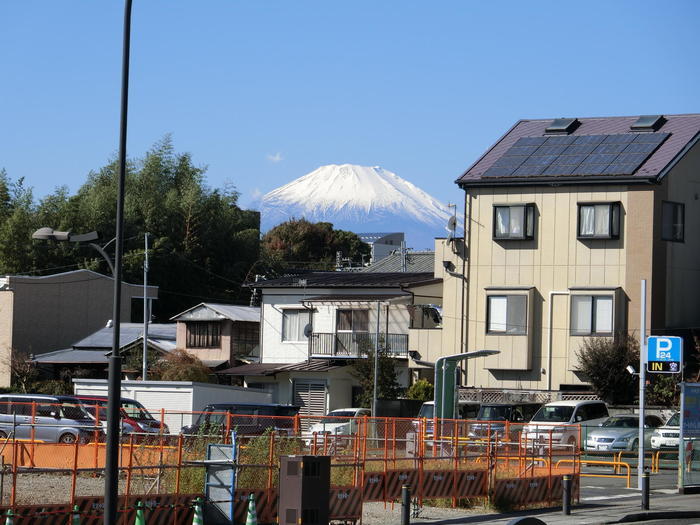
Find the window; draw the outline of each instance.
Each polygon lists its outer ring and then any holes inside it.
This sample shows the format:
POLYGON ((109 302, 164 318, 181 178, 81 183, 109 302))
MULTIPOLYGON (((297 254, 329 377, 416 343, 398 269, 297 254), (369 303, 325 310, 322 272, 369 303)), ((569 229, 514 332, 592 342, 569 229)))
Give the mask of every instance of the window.
POLYGON ((202 321, 198 322, 187 322, 187 347, 192 348, 215 348, 220 346, 220 322, 207 322, 202 321))
POLYGON ((487 333, 515 335, 527 334, 527 295, 510 295, 496 296, 487 296, 487 333))
POLYGON ((354 310, 337 310, 337 332, 369 332, 369 311, 353 309, 354 310))
POLYGON ((493 239, 504 240, 532 239, 534 236, 534 204, 525 204, 521 205, 498 205, 494 206, 494 228, 493 239))
POLYGON ((283 312, 283 320, 282 341, 295 342, 302 342, 308 340, 304 333, 305 326, 310 323, 310 313, 308 310, 294 309, 285 309, 283 312))
POLYGON ((684 241, 684 204, 680 203, 671 202, 663 201, 662 216, 662 239, 667 241, 682 242, 684 241))
POLYGON ((613 328, 613 296, 603 296, 575 295, 571 297, 571 331, 572 335, 608 335, 612 334, 613 328))
POLYGON ((605 239, 613 239, 619 237, 620 223, 620 202, 613 203, 587 204, 579 204, 578 233, 578 238, 605 239))

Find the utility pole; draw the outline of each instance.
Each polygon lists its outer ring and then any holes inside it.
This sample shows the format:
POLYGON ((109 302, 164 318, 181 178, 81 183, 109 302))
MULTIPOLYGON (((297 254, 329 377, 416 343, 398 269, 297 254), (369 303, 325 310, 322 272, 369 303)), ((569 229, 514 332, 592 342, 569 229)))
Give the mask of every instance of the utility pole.
POLYGON ((377 300, 377 309, 376 332, 376 340, 374 354, 374 366, 373 389, 372 417, 377 417, 378 384, 378 370, 379 356, 378 358, 380 339, 380 323, 381 303, 377 300))
POLYGON ((143 298, 143 350, 142 373, 142 380, 147 381, 148 361, 148 330, 150 318, 150 306, 147 289, 149 265, 148 260, 148 231, 145 234, 145 248, 144 271, 143 298))
POLYGON ((401 272, 403 273, 407 272, 407 252, 406 245, 405 241, 401 241, 400 249, 401 257, 401 272))
POLYGON ((641 280, 640 299, 640 347, 639 392, 639 413, 638 454, 638 462, 637 471, 638 477, 638 488, 642 491, 642 483, 644 471, 644 462, 645 454, 644 437, 645 403, 646 371, 647 361, 646 316, 646 280, 641 280))

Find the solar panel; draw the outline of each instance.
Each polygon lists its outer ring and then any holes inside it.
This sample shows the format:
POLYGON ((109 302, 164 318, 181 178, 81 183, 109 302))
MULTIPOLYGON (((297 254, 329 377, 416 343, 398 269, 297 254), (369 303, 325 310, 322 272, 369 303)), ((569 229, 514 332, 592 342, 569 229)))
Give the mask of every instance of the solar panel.
POLYGON ((507 177, 556 176, 574 175, 578 176, 601 175, 630 175, 671 135, 667 133, 629 133, 608 135, 565 135, 542 137, 521 137, 484 173, 483 177, 507 177))

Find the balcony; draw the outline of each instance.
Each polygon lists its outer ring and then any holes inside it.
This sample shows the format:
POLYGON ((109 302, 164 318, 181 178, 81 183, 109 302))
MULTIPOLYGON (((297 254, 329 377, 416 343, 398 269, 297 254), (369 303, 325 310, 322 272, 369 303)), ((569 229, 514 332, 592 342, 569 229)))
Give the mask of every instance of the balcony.
MULTIPOLYGON (((310 357, 343 358, 362 358, 367 357, 367 351, 376 348, 377 334, 356 332, 357 333, 311 333, 311 339, 310 357)), ((387 355, 394 357, 408 357, 408 334, 379 334, 380 347, 385 348, 387 355)))

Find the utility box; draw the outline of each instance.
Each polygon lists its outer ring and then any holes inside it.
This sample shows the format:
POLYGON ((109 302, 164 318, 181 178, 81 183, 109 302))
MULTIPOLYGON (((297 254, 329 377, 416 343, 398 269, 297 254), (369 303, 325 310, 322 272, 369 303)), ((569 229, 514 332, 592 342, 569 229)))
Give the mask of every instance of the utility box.
POLYGON ((280 461, 278 519, 279 525, 327 525, 329 521, 330 461, 330 456, 281 456, 280 461))

